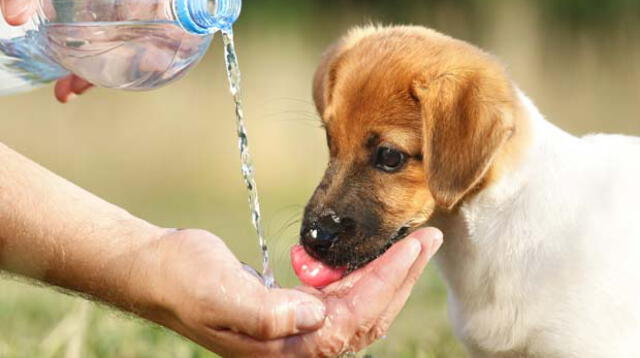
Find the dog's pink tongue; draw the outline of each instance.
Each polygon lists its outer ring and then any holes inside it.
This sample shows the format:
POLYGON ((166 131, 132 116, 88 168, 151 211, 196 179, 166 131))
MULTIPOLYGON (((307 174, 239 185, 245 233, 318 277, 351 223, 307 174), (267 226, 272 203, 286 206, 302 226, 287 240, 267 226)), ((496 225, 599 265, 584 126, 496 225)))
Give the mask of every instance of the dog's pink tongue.
POLYGON ((297 245, 291 248, 291 259, 294 271, 302 283, 314 287, 319 288, 324 287, 342 278, 347 268, 332 268, 327 266, 313 258, 307 253, 301 245, 297 245))

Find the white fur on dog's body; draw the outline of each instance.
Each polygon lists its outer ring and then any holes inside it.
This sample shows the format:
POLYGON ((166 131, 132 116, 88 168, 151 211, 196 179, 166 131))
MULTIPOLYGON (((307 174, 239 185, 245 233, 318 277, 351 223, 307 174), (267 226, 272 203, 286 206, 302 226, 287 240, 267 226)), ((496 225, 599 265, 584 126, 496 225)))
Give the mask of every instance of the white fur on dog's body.
POLYGON ((446 239, 437 260, 449 287, 449 308, 455 330, 474 357, 639 357, 640 350, 640 138, 610 135, 597 135, 578 138, 562 131, 545 120, 528 98, 519 93, 519 99, 526 110, 532 136, 523 160, 494 183, 463 203, 456 214, 435 216, 430 222, 444 231, 446 239))

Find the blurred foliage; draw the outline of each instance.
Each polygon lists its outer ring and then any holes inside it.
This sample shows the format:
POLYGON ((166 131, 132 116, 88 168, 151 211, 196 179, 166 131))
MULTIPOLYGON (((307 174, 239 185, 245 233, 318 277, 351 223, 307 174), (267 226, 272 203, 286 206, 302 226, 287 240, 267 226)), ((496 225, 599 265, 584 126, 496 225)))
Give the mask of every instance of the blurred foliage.
MULTIPOLYGON (((313 21, 319 14, 338 13, 342 11, 364 10, 369 14, 374 14, 388 21, 404 21, 413 17, 418 9, 427 11, 445 5, 471 12, 479 11, 480 8, 490 9, 496 6, 496 3, 515 0, 402 0, 396 1, 376 0, 261 0, 259 1, 245 1, 243 17, 253 21, 254 17, 269 18, 276 22, 288 22, 293 15, 300 21, 313 21)), ((636 0, 526 0, 531 3, 541 7, 546 16, 550 16, 561 22, 566 22, 577 25, 590 25, 616 22, 621 16, 631 14, 640 16, 640 1, 636 0)))
POLYGON ((547 14, 562 22, 566 25, 581 27, 611 24, 617 23, 622 18, 631 16, 640 17, 640 1, 636 0, 541 0, 542 7, 547 14))

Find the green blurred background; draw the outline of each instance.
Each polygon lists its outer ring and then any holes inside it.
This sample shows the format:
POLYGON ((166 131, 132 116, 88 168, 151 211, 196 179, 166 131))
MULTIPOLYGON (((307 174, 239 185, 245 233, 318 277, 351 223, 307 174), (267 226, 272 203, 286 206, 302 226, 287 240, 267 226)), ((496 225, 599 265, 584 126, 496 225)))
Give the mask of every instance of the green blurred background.
MULTIPOLYGON (((574 134, 604 131, 640 135, 640 1, 634 0, 409 0, 405 1, 247 0, 235 30, 244 83, 244 100, 267 231, 279 281, 288 286, 296 283, 289 266, 288 249, 296 240, 301 211, 323 171, 327 155, 323 135, 311 101, 310 82, 322 49, 352 26, 369 22, 422 24, 481 46, 501 58, 514 79, 550 120, 574 134)), ((241 181, 231 99, 227 90, 219 37, 202 63, 182 80, 170 86, 148 93, 129 93, 98 89, 66 106, 55 103, 50 87, 27 94, 1 98, 0 140, 66 178, 156 224, 172 227, 197 227, 210 230, 224 238, 241 259, 259 267, 259 250, 250 223, 244 187, 241 181)), ((213 357, 208 352, 164 330, 114 311, 6 276, 0 277, 0 357, 213 357)), ((453 337, 446 315, 446 292, 433 266, 421 281, 387 337, 366 351, 376 357, 463 357, 465 353, 453 337)))

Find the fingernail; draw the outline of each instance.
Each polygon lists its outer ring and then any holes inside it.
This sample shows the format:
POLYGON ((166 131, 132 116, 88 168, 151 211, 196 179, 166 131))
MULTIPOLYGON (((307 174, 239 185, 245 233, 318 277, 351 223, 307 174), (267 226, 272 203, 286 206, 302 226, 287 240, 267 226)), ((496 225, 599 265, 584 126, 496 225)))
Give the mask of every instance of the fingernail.
MULTIPOLYGON (((30 9, 31 5, 29 1, 21 1, 12 3, 11 7, 13 7, 8 11, 11 15, 5 15, 8 20, 11 21, 18 19, 21 19, 24 14, 30 9)), ((6 14, 7 12, 7 6, 3 0, 3 13, 6 14)))
POLYGON ((440 230, 436 230, 434 233, 433 238, 431 242, 429 254, 431 258, 438 250, 441 246, 443 242, 443 234, 440 230))
POLYGON ((421 240, 428 241, 428 253, 429 257, 433 256, 437 251, 440 247, 443 242, 443 234, 440 230, 433 228, 428 228, 417 231, 413 234, 416 241, 421 240))
POLYGON ((324 320, 325 316, 325 309, 323 305, 317 303, 307 302, 299 305, 296 309, 296 328, 300 330, 305 330, 312 329, 316 327, 324 320))
POLYGON ((413 238, 411 238, 409 242, 409 244, 410 248, 409 248, 411 256, 417 258, 417 257, 420 253, 422 249, 422 247, 421 243, 417 240, 413 238))

